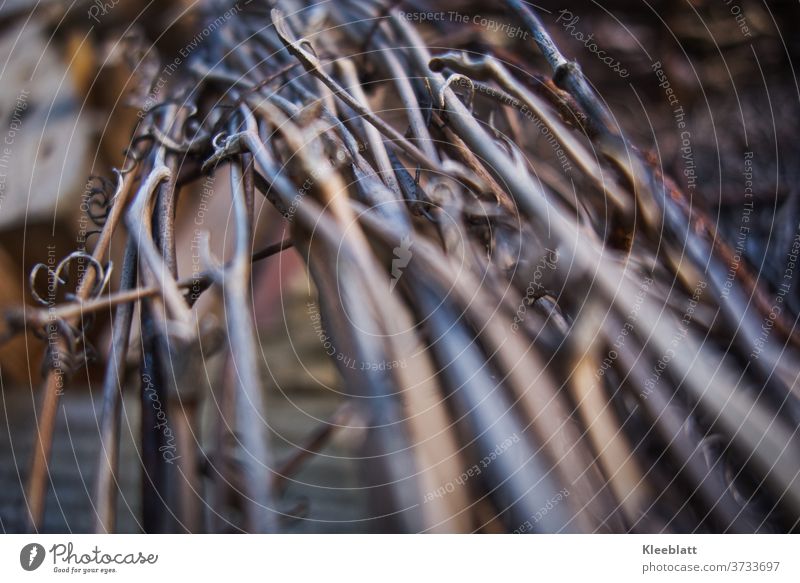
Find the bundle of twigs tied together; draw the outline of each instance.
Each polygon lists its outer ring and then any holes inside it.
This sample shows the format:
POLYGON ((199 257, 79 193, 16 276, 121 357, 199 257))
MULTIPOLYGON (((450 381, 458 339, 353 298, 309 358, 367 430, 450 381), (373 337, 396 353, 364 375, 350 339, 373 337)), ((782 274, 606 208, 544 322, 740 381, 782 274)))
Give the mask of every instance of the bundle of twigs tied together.
MULTIPOLYGON (((510 18, 523 22, 552 69, 548 74, 530 71, 529 60, 505 47, 503 57, 426 46, 417 27, 394 6, 359 0, 339 0, 313 5, 279 1, 270 11, 255 1, 224 22, 175 75, 137 129, 92 256, 97 268, 86 271, 74 301, 57 307, 58 320, 74 331, 88 314, 115 306, 113 337, 103 387, 102 445, 95 488, 97 531, 114 529, 122 383, 135 303, 141 306, 143 349, 140 372, 168 404, 182 457, 175 466, 164 464, 147 403, 142 404, 143 522, 146 531, 209 530, 280 531, 288 513, 279 497, 295 463, 280 464, 271 456, 264 408, 264 377, 251 306, 250 264, 292 246, 304 259, 317 292, 325 331, 345 358, 336 359, 345 386, 369 427, 363 458, 377 529, 397 531, 498 531, 535 532, 786 531, 796 528, 800 514, 796 322, 768 314, 770 301, 744 265, 729 279, 730 249, 715 234, 714 225, 624 134, 576 64, 562 56, 534 11, 522 1, 506 0, 510 18), (216 181, 217 196, 230 195, 236 230, 233 255, 222 264, 203 242, 201 286, 221 292, 236 383, 224 388, 215 447, 201 453, 195 439, 203 354, 188 289, 199 280, 176 272, 175 203, 182 186, 226 168, 228 189, 216 181), (287 240, 253 254, 254 199, 266 198, 286 217, 287 240), (111 235, 125 225, 128 239, 118 292, 98 290, 111 235), (555 137, 573 170, 568 176, 553 152, 532 152, 528 144, 543 126, 555 137), (412 363, 408 366, 349 366, 356 363, 412 363), (775 326, 766 340, 761 333, 766 318, 775 326)), ((27 496, 31 529, 42 523, 48 461, 62 372, 49 368, 27 496)))

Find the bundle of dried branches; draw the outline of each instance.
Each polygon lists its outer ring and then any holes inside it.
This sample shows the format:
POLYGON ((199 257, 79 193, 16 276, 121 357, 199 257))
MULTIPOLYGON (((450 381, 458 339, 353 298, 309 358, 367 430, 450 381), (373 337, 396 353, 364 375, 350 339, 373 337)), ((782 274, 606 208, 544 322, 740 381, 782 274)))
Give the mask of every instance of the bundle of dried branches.
MULTIPOLYGON (((101 453, 96 484, 97 531, 114 529, 121 393, 135 305, 141 308, 143 348, 139 374, 143 405, 154 391, 167 406, 181 454, 176 464, 165 463, 151 407, 143 406, 141 449, 145 471, 143 522, 146 531, 239 529, 255 533, 281 530, 281 484, 298 460, 279 465, 271 454, 265 423, 261 366, 250 299, 250 264, 292 246, 304 259, 318 295, 320 318, 348 392, 370 427, 363 462, 378 529, 397 531, 788 531, 800 521, 796 320, 774 304, 742 262, 729 274, 734 252, 715 234, 714 223, 628 139, 577 65, 564 57, 531 7, 518 0, 505 1, 509 17, 534 39, 552 70, 538 72, 513 45, 470 52, 466 43, 443 51, 425 42, 409 13, 379 2, 341 0, 305 6, 286 0, 269 10, 256 2, 236 6, 223 17, 209 9, 204 26, 213 31, 166 82, 134 133, 125 168, 117 173, 92 255, 72 257, 88 265, 73 297, 53 309, 16 314, 18 327, 55 325, 27 495, 32 530, 42 521, 56 405, 89 315, 115 305, 113 338, 105 376, 101 453), (200 242, 205 271, 190 278, 177 272, 174 227, 179 190, 206 174, 230 177, 214 184, 218 196, 229 195, 236 228, 233 255, 222 263, 200 242), (219 434, 213 451, 199 451, 193 436, 198 428, 204 332, 192 324, 192 304, 206 289, 222 293, 234 380, 220 395, 219 434), (278 245, 253 253, 254 199, 261 194, 283 214, 289 237, 278 245), (127 247, 118 291, 107 292, 109 240, 127 227, 127 247), (212 508, 212 520, 202 519, 201 505, 212 508), (204 493, 204 475, 215 485, 204 493)), ((48 283, 56 287, 68 278, 48 270, 48 283)))

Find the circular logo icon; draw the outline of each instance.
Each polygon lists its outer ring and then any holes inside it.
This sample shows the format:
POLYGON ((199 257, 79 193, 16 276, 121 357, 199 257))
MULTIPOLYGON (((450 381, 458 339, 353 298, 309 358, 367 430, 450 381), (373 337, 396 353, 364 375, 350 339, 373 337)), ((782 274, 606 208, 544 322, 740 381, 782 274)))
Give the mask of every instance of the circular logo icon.
POLYGON ((45 558, 45 550, 43 546, 37 543, 30 543, 23 547, 20 553, 20 563, 23 569, 27 571, 33 571, 40 567, 45 558))

